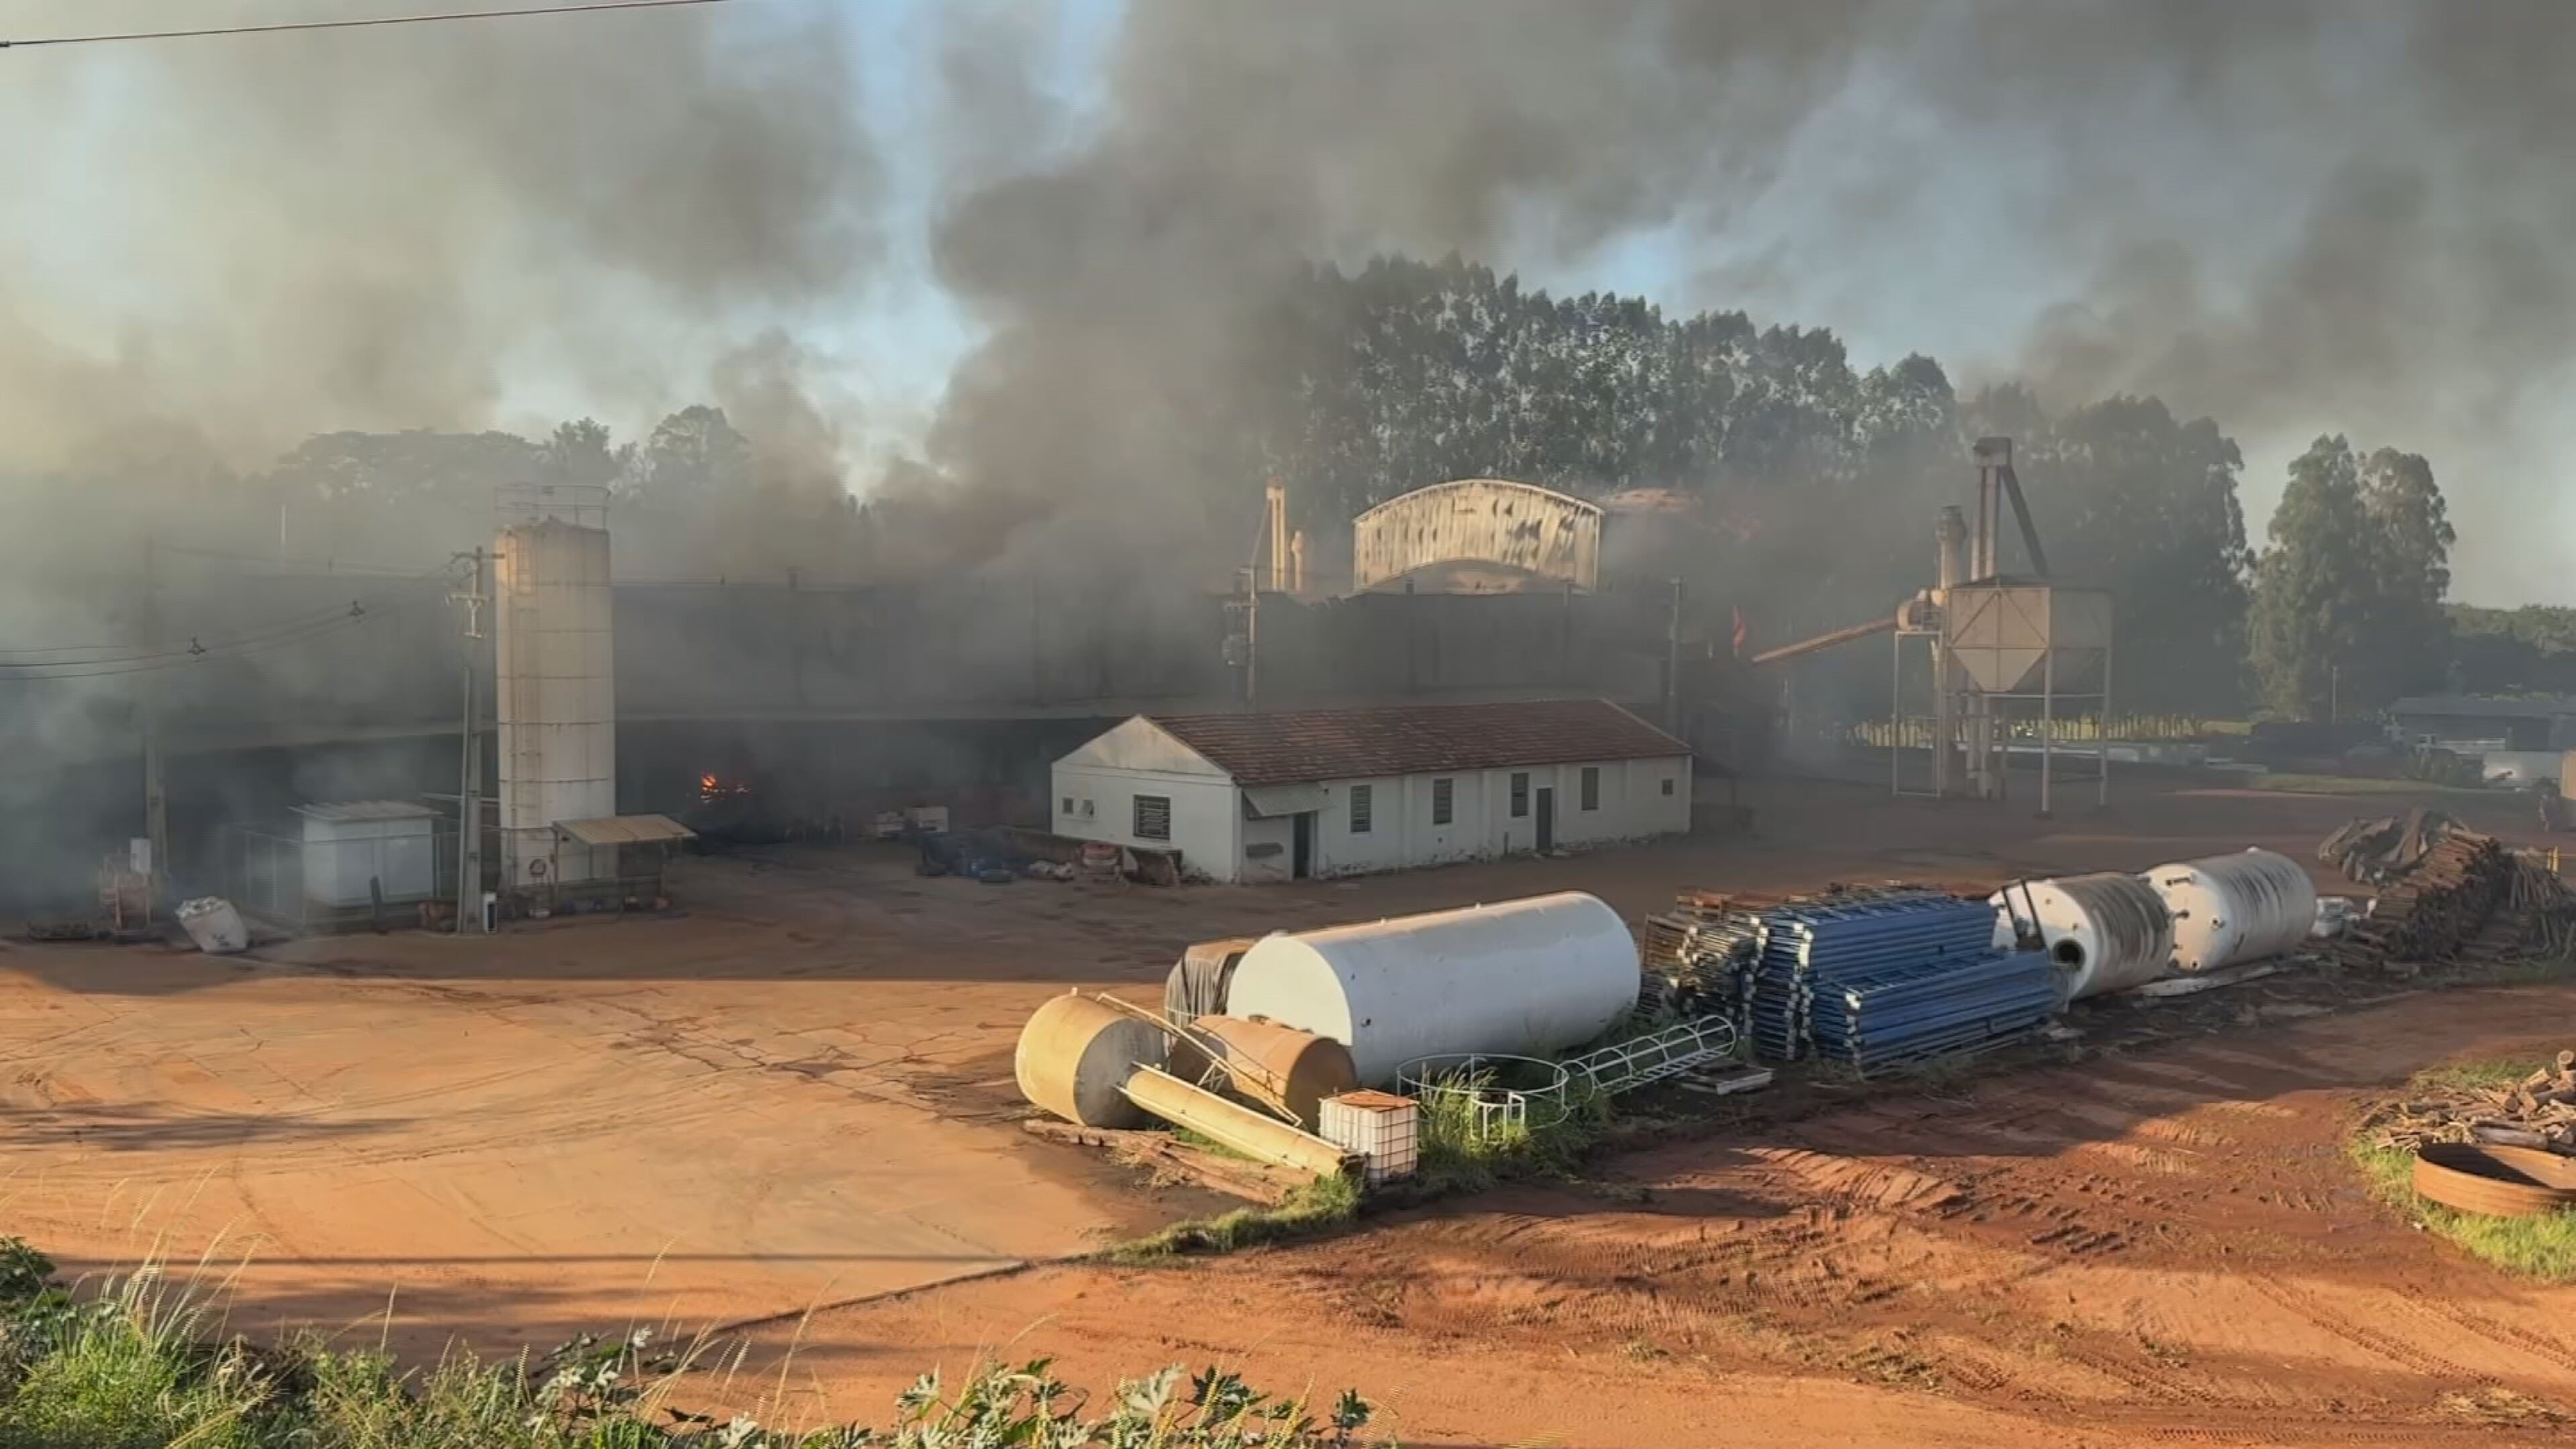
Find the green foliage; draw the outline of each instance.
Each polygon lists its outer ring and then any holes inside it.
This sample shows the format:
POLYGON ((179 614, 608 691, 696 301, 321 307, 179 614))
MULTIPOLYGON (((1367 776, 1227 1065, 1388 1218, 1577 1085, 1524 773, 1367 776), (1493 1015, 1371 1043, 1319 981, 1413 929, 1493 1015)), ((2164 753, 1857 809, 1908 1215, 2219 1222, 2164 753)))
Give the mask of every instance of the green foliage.
POLYGON ((2511 610, 2481 608, 2454 604, 2446 609, 2453 638, 2453 687, 2466 692, 2489 694, 2576 694, 2576 608, 2533 605, 2511 610))
POLYGON ((2460 1212, 2421 1198, 2411 1188, 2414 1154, 2357 1143, 2350 1150, 2377 1197, 2411 1215, 2421 1226, 2460 1246, 2474 1257, 2513 1274, 2554 1282, 2576 1281, 2576 1208, 2525 1218, 2503 1218, 2460 1212))
POLYGON ((1113 1249, 1109 1255, 1112 1261, 1127 1263, 1155 1262, 1190 1253, 1222 1253, 1327 1231, 1353 1220, 1361 1197, 1356 1181, 1334 1174, 1297 1189, 1275 1207, 1238 1209, 1210 1217, 1183 1221, 1113 1249))
MULTIPOLYGON (((2376 1197, 2407 1213, 2423 1227, 2459 1245, 2476 1258, 2514 1274, 2555 1282, 2576 1281, 2576 1208, 2529 1218, 2501 1218, 2460 1212, 2422 1198, 2412 1190, 2413 1153, 2374 1145, 2365 1135, 2356 1135, 2347 1147, 2376 1197)), ((2541 1057, 2508 1056, 2453 1063, 2416 1074, 2403 1089, 2410 1096, 2445 1090, 2493 1088, 2517 1083, 2548 1063, 2541 1057)))
POLYGON ((1119 1387, 1097 1417, 1086 1416, 1087 1396, 1053 1376, 1049 1361, 978 1366, 950 1391, 933 1372, 899 1397, 892 1427, 779 1431, 742 1416, 721 1421, 677 1407, 693 1355, 656 1346, 648 1333, 582 1337, 543 1357, 484 1362, 456 1352, 424 1372, 406 1371, 384 1355, 305 1342, 272 1352, 212 1336, 217 1319, 212 1301, 169 1286, 150 1265, 76 1307, 51 1280, 51 1265, 16 1239, 0 1240, 0 1321, 8 1350, 0 1383, 0 1449, 554 1449, 1255 1449, 1345 1449, 1373 1417, 1369 1403, 1346 1391, 1320 1417, 1305 1400, 1268 1397, 1216 1367, 1188 1377, 1176 1366, 1119 1387))
POLYGON ((2252 621, 2252 658, 2267 704, 2278 714, 2306 719, 2379 708, 2405 694, 2441 685, 2449 657, 2449 621, 2441 605, 2449 583, 2447 552, 2455 537, 2430 466, 2422 457, 2383 448, 2363 459, 2342 436, 2323 437, 2291 465, 2291 479, 2269 528, 2272 546, 2260 562, 2252 621))
POLYGON ((1497 1131, 1475 1108, 1476 1095, 1508 1084, 1493 1067, 1480 1067, 1430 1083, 1420 1098, 1419 1142, 1421 1186, 1430 1192, 1477 1191, 1514 1177, 1534 1175, 1566 1176, 1574 1172, 1608 1124, 1608 1103, 1604 1096, 1581 1081, 1570 1087, 1564 1115, 1497 1131))

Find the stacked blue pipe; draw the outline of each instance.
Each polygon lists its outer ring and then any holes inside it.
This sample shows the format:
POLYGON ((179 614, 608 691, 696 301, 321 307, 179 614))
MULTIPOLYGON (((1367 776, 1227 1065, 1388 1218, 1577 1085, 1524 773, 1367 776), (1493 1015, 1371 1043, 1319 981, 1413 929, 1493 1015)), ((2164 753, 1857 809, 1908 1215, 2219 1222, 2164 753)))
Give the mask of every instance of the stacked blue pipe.
POLYGON ((1980 1048, 2030 1032, 2046 1022, 2058 1008, 2055 968, 2046 952, 1988 953, 1979 957, 1938 959, 1836 984, 1818 992, 1810 1008, 1810 1036, 1819 1054, 1869 1070, 1980 1048))
POLYGON ((2025 1021, 2025 998, 2033 981, 2053 994, 2054 980, 2044 956, 2007 967, 1993 947, 1995 913, 1992 905, 1927 891, 1905 890, 1778 907, 1761 913, 1761 946, 1748 974, 1749 1034, 1761 1056, 1791 1062, 1818 1051, 1865 1067, 1953 1050, 2038 1024, 2049 1012, 2025 1021))

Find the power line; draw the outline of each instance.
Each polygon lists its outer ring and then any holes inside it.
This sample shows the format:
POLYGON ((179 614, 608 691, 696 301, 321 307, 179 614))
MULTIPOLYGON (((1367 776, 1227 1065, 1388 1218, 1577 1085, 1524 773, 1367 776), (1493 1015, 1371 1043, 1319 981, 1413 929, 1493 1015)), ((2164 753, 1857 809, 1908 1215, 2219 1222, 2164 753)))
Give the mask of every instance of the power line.
MULTIPOLYGON (((217 635, 213 644, 206 644, 204 633, 179 639, 0 649, 0 670, 24 671, 141 663, 156 660, 188 660, 227 652, 268 639, 296 635, 315 626, 365 615, 364 602, 353 599, 345 606, 337 604, 306 610, 238 632, 217 635)), ((401 574, 399 583, 430 584, 452 581, 448 569, 401 574)), ((189 549, 180 551, 213 554, 210 550, 189 549)))
POLYGON ((334 618, 257 639, 231 642, 156 660, 81 661, 62 666, 0 664, 0 678, 12 681, 40 681, 102 678, 155 672, 215 660, 234 659, 335 634, 377 619, 416 612, 433 604, 443 605, 444 599, 428 599, 392 608, 369 611, 355 603, 348 609, 337 611, 334 618))
POLYGON ((731 3, 731 0, 593 0, 583 3, 373 17, 151 31, 41 37, 17 40, 0 39, 0 49, 75 45, 385 27, 397 25, 670 8, 731 3))

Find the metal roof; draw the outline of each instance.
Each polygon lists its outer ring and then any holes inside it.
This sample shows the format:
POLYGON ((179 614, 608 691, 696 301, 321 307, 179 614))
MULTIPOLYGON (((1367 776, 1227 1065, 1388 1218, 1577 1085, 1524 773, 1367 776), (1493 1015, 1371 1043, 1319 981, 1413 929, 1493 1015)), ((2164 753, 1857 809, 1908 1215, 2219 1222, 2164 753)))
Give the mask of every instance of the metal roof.
POLYGON ((664 815, 656 814, 639 814, 574 821, 554 822, 554 829, 584 845, 603 846, 676 842, 695 838, 695 832, 664 815))
POLYGON ((338 823, 434 818, 442 813, 432 807, 414 802, 386 800, 369 800, 294 806, 294 812, 309 819, 338 823))
POLYGON ((2462 695, 2436 695, 2401 699, 2389 707, 2392 715, 2476 718, 2551 718, 2576 715, 2576 696, 2485 697, 2462 695))
POLYGON ((1690 747, 1605 699, 1423 705, 1261 713, 1143 716, 1247 787, 1601 761, 1685 757, 1690 747))

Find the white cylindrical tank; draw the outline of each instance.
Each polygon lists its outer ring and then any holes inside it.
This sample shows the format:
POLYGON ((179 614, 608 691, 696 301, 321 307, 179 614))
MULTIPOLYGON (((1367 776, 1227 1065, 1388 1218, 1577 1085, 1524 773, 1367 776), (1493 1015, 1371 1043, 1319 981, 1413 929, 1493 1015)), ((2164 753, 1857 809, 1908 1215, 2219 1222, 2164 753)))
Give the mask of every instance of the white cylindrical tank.
POLYGON ((1592 895, 1570 892, 1294 934, 1276 933, 1255 943, 1237 965, 1226 1004, 1233 1015, 1264 1017, 1345 1043, 1361 1082, 1377 1087, 1392 1083, 1402 1065, 1422 1057, 1458 1053, 1546 1054, 1590 1040, 1635 1007, 1641 971, 1634 941, 1616 912, 1592 895))
POLYGON ((2316 918, 2316 890, 2305 868, 2284 854, 2251 848, 2245 852, 2162 866, 2144 873, 2173 916, 2175 969, 2185 972, 2211 970, 2268 957, 2296 948, 2307 936, 2316 918))
POLYGON ((2129 989, 2163 974, 2174 955, 2174 922, 2162 897, 2143 877, 2108 872, 2014 884, 1990 898, 2009 920, 2015 935, 2037 934, 2058 969, 2061 1000, 2071 1000, 2129 989))
POLYGON ((495 548, 497 768, 505 881, 512 890, 532 890, 552 882, 575 883, 614 874, 614 852, 554 840, 554 824, 616 815, 616 743, 610 546, 606 530, 551 517, 505 529, 495 548))

